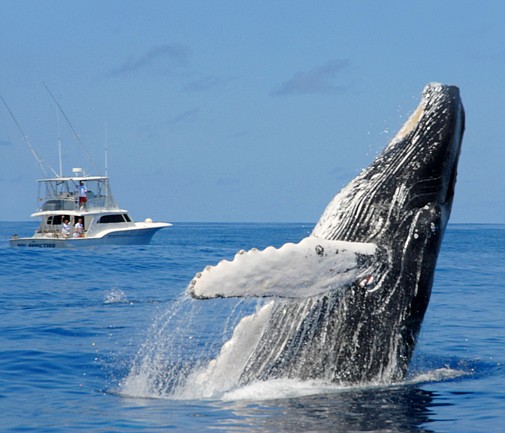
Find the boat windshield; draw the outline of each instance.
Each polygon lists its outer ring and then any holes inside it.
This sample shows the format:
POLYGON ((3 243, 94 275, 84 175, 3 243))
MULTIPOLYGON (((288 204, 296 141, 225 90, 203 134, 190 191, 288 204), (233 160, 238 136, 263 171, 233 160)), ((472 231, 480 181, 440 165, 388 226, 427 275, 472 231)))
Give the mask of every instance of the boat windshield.
POLYGON ((40 205, 40 211, 50 211, 67 210, 71 211, 94 210, 108 210, 119 209, 113 198, 108 177, 89 176, 87 177, 66 177, 39 180, 39 187, 38 202, 40 205))

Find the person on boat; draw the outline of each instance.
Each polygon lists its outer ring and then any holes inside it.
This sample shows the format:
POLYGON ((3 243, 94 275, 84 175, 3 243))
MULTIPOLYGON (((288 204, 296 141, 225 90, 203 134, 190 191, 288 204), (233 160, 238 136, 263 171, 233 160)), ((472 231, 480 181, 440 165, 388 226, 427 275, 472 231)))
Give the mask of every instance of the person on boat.
POLYGON ((70 236, 70 227, 68 219, 66 219, 63 221, 62 228, 62 236, 66 238, 70 236))
POLYGON ((87 196, 87 189, 83 181, 80 181, 79 188, 79 205, 80 209, 82 209, 86 210, 86 205, 87 199, 86 194, 87 196))
POLYGON ((79 218, 77 223, 75 224, 74 229, 73 237, 75 238, 84 236, 84 229, 83 222, 82 218, 79 218))

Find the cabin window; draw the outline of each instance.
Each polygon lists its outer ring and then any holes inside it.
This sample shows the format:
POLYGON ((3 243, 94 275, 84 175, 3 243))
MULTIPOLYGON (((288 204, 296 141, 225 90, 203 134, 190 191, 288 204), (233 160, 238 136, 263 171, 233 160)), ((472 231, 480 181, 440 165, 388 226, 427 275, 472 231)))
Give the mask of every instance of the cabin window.
POLYGON ((47 225, 60 225, 62 222, 62 216, 60 215, 52 215, 47 217, 47 225))
POLYGON ((100 218, 98 222, 99 223, 104 223, 102 224, 109 223, 118 223, 131 222, 131 221, 127 214, 112 214, 110 215, 105 215, 101 217, 100 218))

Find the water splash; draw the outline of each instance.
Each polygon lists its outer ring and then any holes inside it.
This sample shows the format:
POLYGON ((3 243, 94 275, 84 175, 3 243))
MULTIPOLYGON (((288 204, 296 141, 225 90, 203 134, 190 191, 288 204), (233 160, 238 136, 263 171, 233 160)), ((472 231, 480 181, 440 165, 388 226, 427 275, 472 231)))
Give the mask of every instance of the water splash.
POLYGON ((256 310, 251 313, 251 305, 242 300, 231 303, 227 300, 209 301, 202 303, 182 295, 172 306, 157 318, 148 331, 145 341, 134 360, 129 373, 121 385, 120 394, 131 397, 176 399, 181 400, 204 399, 235 400, 265 400, 341 392, 351 389, 381 388, 385 386, 398 386, 452 380, 471 374, 463 369, 430 365, 428 369, 418 370, 407 377, 404 382, 387 384, 383 382, 350 385, 338 384, 328 380, 303 380, 299 378, 278 378, 267 380, 254 380, 244 384, 240 379, 265 330, 275 301, 255 304, 256 310), (223 302, 228 302, 227 310, 221 308, 223 302))
POLYGON ((221 398, 224 393, 239 386, 241 376, 249 360, 262 335, 270 314, 273 302, 272 302, 257 310, 254 314, 244 317, 234 329, 232 337, 222 346, 218 355, 208 363, 204 364, 193 370, 183 385, 174 390, 173 397, 180 399, 198 399, 221 398))
MULTIPOLYGON (((356 294, 347 299, 338 296, 330 298, 326 296, 297 301, 276 299, 269 301, 242 298, 238 300, 225 298, 208 300, 204 302, 193 300, 185 293, 168 309, 159 315, 148 331, 145 341, 134 360, 128 375, 122 383, 120 393, 131 397, 182 399, 238 399, 257 394, 256 398, 279 396, 304 395, 332 392, 344 389, 379 387, 454 379, 464 374, 456 368, 442 368, 440 363, 419 369, 404 380, 389 373, 395 371, 395 363, 380 364, 380 374, 360 380, 347 380, 336 362, 327 375, 312 376, 305 374, 338 357, 359 371, 361 367, 360 359, 348 355, 351 342, 343 339, 337 347, 345 353, 335 352, 335 341, 339 341, 341 328, 334 326, 333 317, 343 318, 347 312, 355 310, 351 302, 356 298, 356 294), (331 358, 320 356, 325 349, 331 358), (316 350, 305 350, 310 343, 316 350)), ((367 289, 355 287, 357 293, 367 297, 367 289)), ((385 341, 377 340, 377 345, 382 349, 385 341)))
POLYGON ((120 393, 131 397, 154 398, 198 398, 202 393, 203 372, 207 369, 212 370, 212 359, 218 354, 221 347, 227 347, 226 343, 239 320, 251 311, 251 305, 242 300, 229 302, 202 303, 183 295, 167 310, 154 321, 147 333, 146 339, 133 361, 129 374, 120 385, 120 393))
POLYGON ((146 340, 141 347, 133 362, 130 372, 122 384, 122 393, 129 396, 149 398, 164 397, 177 380, 178 374, 183 367, 177 362, 180 357, 180 349, 184 343, 184 339, 188 340, 186 344, 192 340, 192 335, 182 336, 180 331, 182 323, 182 316, 186 321, 191 321, 192 312, 191 305, 187 298, 182 297, 175 303, 173 307, 157 318, 153 323, 148 331, 146 340))
POLYGON ((126 303, 128 303, 129 302, 126 295, 124 291, 118 288, 114 288, 104 295, 104 304, 126 303))

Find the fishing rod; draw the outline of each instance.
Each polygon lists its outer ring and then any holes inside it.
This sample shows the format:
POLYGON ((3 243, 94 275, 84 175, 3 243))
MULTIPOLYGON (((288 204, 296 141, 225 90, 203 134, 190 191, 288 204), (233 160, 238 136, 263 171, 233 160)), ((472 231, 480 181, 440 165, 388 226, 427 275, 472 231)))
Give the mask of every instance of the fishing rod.
POLYGON ((40 168, 43 172, 46 178, 49 176, 44 165, 45 163, 51 171, 58 177, 59 177, 58 173, 48 164, 43 161, 36 151, 14 114, 5 100, 1 94, 0 96, 1 100, 12 118, 21 134, 24 141, 27 145, 33 156, 40 168))
POLYGON ((45 82, 43 82, 44 85, 49 94, 60 111, 74 134, 83 151, 87 157, 90 162, 92 167, 95 171, 95 173, 99 173, 98 172, 96 165, 91 155, 88 151, 80 136, 76 130, 73 126, 65 112, 62 108, 58 101, 49 88, 45 82))

